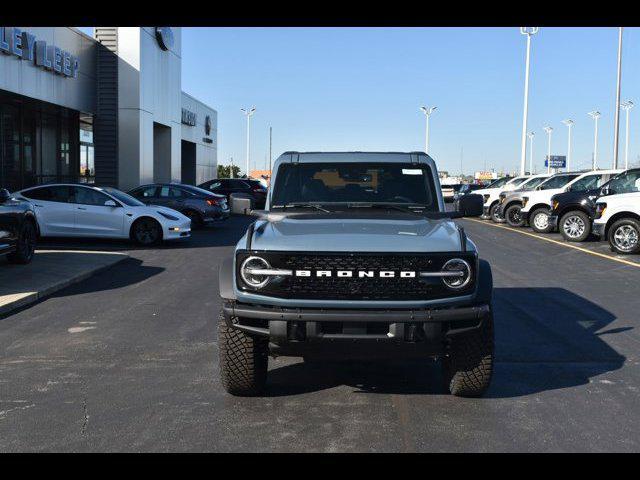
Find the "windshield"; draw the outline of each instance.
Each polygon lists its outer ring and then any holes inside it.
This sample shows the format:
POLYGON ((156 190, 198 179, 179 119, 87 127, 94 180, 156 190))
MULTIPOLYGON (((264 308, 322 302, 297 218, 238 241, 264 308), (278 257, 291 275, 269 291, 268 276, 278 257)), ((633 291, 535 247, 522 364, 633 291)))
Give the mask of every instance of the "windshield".
POLYGON ((504 177, 497 180, 485 187, 486 188, 496 188, 504 186, 510 179, 511 181, 511 177, 504 177))
POLYGON ((631 170, 623 173, 609 181, 606 185, 608 186, 611 194, 616 194, 638 192, 640 191, 640 170, 631 170))
POLYGON ((340 163, 318 163, 284 164, 279 167, 271 205, 275 208, 300 204, 344 204, 361 203, 365 204, 376 203, 417 205, 425 207, 429 211, 439 211, 431 169, 425 165, 374 162, 340 163))
POLYGON ((102 190, 118 200, 124 204, 128 206, 145 206, 145 204, 139 201, 133 197, 121 191, 111 187, 101 188, 102 190))
POLYGON ((521 188, 526 189, 533 189, 549 178, 550 177, 538 177, 536 178, 532 178, 525 182, 521 185, 521 188))
POLYGON ((569 182, 579 176, 578 174, 572 174, 568 175, 559 175, 551 177, 544 182, 540 184, 540 189, 542 190, 562 188, 564 186, 569 182))
POLYGON ((517 178, 510 182, 510 185, 515 186, 517 186, 524 183, 525 181, 529 179, 529 177, 520 177, 522 178, 517 178))

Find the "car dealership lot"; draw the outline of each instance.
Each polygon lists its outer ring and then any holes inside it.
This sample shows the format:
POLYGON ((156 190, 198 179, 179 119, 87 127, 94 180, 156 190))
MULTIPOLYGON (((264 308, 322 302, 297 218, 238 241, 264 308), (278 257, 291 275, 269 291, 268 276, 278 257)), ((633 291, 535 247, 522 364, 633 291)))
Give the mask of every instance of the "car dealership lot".
MULTIPOLYGON (((640 447, 640 379, 638 322, 640 269, 631 255, 623 263, 484 222, 465 220, 459 221, 493 268, 497 363, 492 385, 484 399, 462 399, 442 393, 439 368, 430 363, 308 365, 295 358, 271 361, 267 395, 256 398, 236 398, 225 394, 218 380, 215 324, 219 310, 217 268, 252 219, 234 216, 226 224, 195 232, 189 241, 152 248, 137 248, 123 242, 96 242, 95 249, 127 252, 131 258, 94 277, 59 292, 32 307, 0 319, 0 450, 125 451, 515 451, 637 451, 640 447)), ((56 239, 45 243, 50 248, 71 248, 88 243, 56 239)), ((579 246, 613 258, 605 243, 586 243, 579 246)))

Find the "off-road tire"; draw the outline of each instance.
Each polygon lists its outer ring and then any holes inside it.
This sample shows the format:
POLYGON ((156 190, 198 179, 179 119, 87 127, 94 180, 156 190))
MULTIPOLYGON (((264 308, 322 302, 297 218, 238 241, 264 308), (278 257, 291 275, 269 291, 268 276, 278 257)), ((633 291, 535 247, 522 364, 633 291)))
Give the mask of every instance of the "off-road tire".
POLYGON ((529 224, 534 231, 538 233, 547 233, 551 232, 552 228, 551 224, 548 221, 546 228, 542 228, 536 225, 535 221, 536 215, 544 213, 548 217, 550 213, 548 208, 539 208, 533 211, 532 211, 529 217, 529 224))
POLYGON ((582 242, 586 240, 589 236, 591 232, 591 221, 588 215, 581 211, 572 211, 563 215, 560 219, 558 225, 558 229, 561 234, 566 241, 573 242, 582 242), (572 216, 573 217, 577 217, 583 222, 584 230, 580 235, 574 236, 570 236, 565 230, 564 226, 566 221, 570 220, 572 216))
POLYGON ((634 218, 623 218, 612 224, 608 231, 608 240, 612 251, 621 254, 635 254, 640 253, 640 243, 639 239, 640 235, 640 221, 634 218), (615 239, 616 232, 621 228, 626 228, 631 232, 635 231, 635 245, 630 245, 627 249, 617 245, 615 239))
POLYGON ((510 226, 515 227, 522 227, 525 225, 525 221, 524 217, 525 216, 518 212, 521 211, 522 207, 520 204, 515 204, 508 207, 505 211, 505 217, 506 221, 510 226), (515 220, 516 216, 519 213, 518 221, 515 220))
POLYGON ((463 397, 478 397, 484 394, 490 383, 492 377, 494 358, 494 334, 492 313, 489 313, 483 320, 482 328, 474 331, 460 334, 452 338, 446 354, 442 360, 442 368, 445 386, 452 395, 463 397))
POLYGON ((219 319, 218 330, 219 368, 221 382, 225 390, 229 393, 236 396, 255 396, 262 393, 266 384, 268 360, 268 339, 264 337, 251 335, 228 326, 221 311, 219 319))

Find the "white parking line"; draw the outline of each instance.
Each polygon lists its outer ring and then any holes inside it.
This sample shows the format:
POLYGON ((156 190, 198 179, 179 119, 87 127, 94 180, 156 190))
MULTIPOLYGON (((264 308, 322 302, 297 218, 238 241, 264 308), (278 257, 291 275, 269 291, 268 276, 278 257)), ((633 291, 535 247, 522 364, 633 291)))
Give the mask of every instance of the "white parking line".
POLYGON ((532 237, 566 247, 581 251, 585 253, 621 263, 638 268, 640 268, 640 263, 638 263, 614 257, 577 246, 570 243, 562 242, 556 240, 532 233, 502 225, 471 218, 467 218, 464 220, 468 220, 498 228, 500 228, 532 237))

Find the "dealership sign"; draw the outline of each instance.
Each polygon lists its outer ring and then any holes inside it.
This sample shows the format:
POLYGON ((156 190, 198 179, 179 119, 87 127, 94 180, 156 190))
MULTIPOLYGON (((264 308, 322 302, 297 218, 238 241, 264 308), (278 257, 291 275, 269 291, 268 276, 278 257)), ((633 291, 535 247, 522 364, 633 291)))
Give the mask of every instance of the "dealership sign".
POLYGON ((550 155, 552 156, 547 156, 547 158, 545 161, 545 165, 546 167, 555 168, 566 168, 566 156, 550 155))
POLYGON ((77 77, 79 66, 78 58, 68 52, 54 45, 49 45, 45 40, 37 40, 33 34, 15 27, 0 27, 0 51, 5 54, 12 55, 26 61, 34 62, 36 66, 66 77, 77 77))
POLYGON ((181 121, 183 124, 191 126, 195 126, 197 122, 197 117, 196 113, 193 112, 188 110, 189 109, 182 108, 182 112, 181 121))

